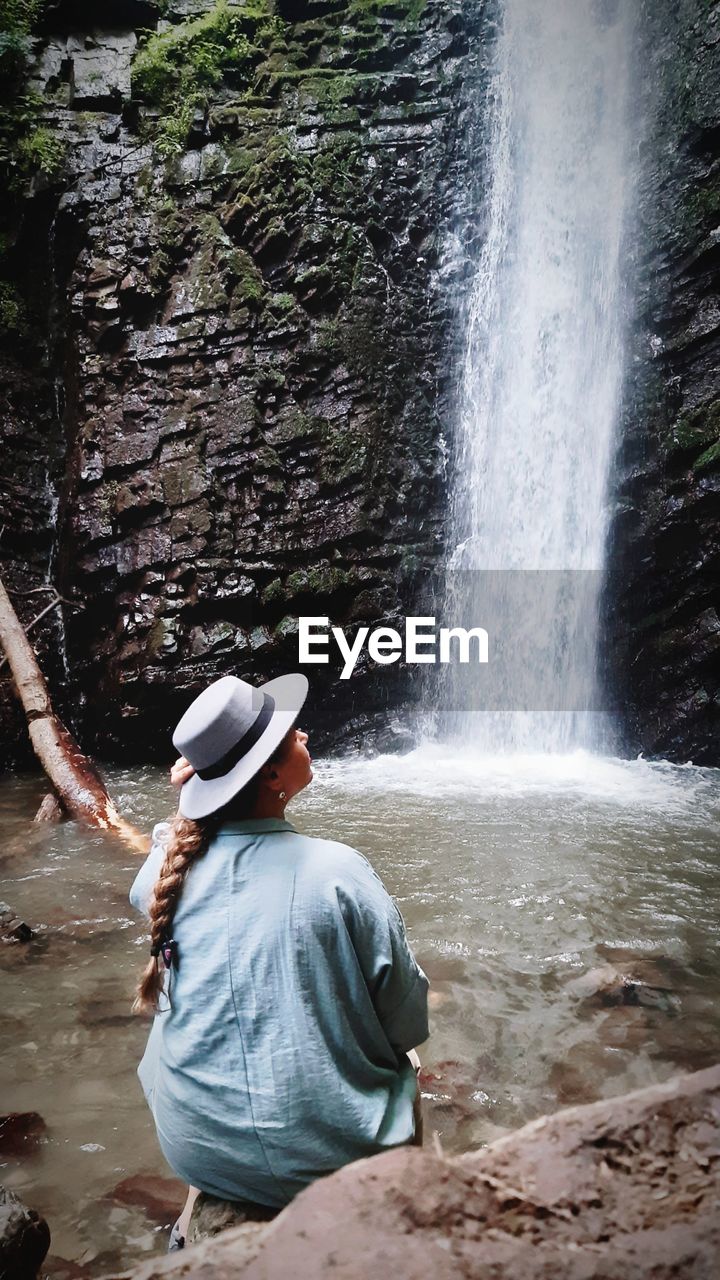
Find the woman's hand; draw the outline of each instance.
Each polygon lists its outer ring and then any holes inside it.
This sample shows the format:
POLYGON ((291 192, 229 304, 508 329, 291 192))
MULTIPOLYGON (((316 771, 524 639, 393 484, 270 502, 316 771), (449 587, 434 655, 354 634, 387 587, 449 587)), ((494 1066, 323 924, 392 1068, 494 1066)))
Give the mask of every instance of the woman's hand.
POLYGON ((176 760, 171 769, 170 776, 171 784, 175 787, 181 787, 195 774, 195 769, 183 755, 176 760))

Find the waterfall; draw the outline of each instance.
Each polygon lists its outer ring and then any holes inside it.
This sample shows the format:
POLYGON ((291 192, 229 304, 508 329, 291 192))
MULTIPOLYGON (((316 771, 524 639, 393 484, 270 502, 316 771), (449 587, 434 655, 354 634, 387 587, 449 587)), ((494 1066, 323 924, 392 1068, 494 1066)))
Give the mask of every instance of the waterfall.
POLYGON ((630 185, 630 73, 633 32, 631 0, 500 0, 498 32, 484 103, 485 156, 479 157, 478 248, 463 324, 465 340, 456 429, 445 617, 450 626, 484 626, 490 637, 488 668, 449 666, 441 686, 445 728, 451 736, 487 750, 550 751, 601 745, 597 701, 598 612, 607 532, 607 489, 623 370, 623 238, 630 185))

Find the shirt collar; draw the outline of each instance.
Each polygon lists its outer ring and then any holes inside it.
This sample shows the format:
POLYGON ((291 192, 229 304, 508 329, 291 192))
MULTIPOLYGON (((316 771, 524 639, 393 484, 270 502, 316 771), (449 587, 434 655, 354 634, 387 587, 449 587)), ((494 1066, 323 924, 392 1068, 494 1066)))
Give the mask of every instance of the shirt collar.
POLYGON ((286 819, 271 818, 259 818, 236 820, 230 820, 223 822, 218 830, 218 835, 255 834, 270 832, 288 831, 295 832, 296 828, 286 819))

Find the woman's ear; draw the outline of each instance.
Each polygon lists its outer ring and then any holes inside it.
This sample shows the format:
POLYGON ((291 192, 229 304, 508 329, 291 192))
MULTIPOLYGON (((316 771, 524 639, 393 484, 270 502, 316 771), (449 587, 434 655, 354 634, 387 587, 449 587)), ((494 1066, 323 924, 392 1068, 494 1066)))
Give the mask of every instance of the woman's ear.
POLYGON ((261 782, 271 784, 277 781, 278 777, 278 773, 274 764, 266 763, 261 767, 260 774, 261 782))

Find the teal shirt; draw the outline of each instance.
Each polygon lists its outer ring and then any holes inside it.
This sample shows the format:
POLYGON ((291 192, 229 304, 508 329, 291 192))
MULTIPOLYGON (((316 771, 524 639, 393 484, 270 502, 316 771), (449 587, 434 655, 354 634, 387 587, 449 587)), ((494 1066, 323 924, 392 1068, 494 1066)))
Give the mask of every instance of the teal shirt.
MULTIPOLYGON (((345 844, 304 836, 285 820, 256 819, 226 823, 187 875, 172 927, 179 958, 170 975, 170 1009, 155 1018, 139 1073, 166 1160, 181 1179, 215 1196, 281 1207, 315 1179, 353 1161, 410 1141, 413 1135, 414 1068, 404 1054, 427 1038, 427 980, 408 946, 400 913, 365 857, 345 844)), ((131 903, 146 913, 163 856, 163 826, 155 827, 153 849, 131 888, 131 903)))

